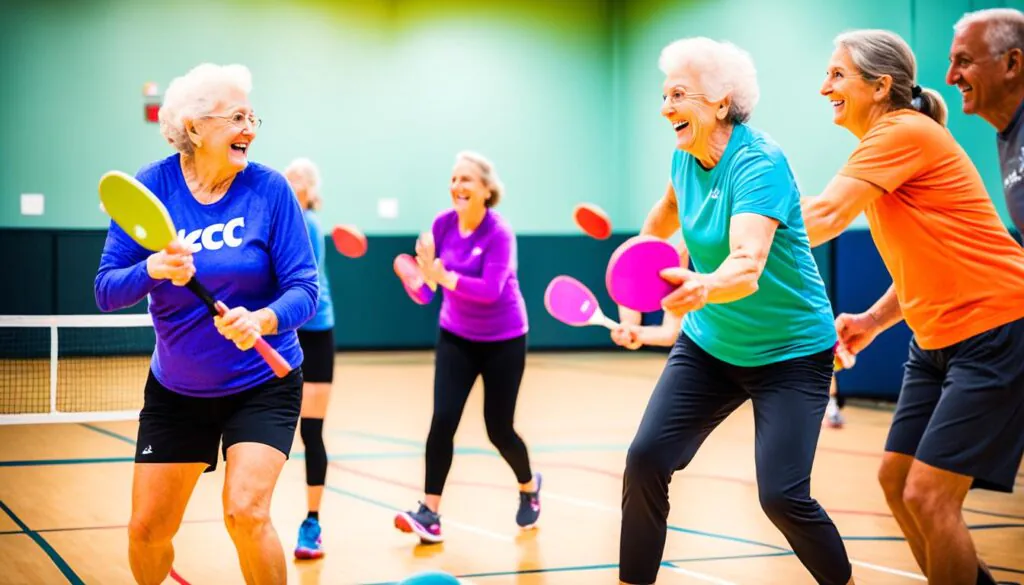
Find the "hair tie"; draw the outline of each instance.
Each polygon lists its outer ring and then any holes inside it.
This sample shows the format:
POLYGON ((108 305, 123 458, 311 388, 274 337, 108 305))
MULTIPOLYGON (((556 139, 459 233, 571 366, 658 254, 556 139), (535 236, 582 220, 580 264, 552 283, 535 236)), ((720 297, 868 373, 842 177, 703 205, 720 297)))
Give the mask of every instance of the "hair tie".
POLYGON ((917 98, 921 96, 923 90, 922 90, 921 86, 915 84, 912 88, 912 96, 913 98, 917 98))

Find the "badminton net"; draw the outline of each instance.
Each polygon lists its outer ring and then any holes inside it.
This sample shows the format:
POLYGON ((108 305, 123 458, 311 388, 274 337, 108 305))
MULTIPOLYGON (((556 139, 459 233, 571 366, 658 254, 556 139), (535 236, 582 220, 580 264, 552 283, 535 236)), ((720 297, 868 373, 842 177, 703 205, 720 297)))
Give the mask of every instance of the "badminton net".
POLYGON ((115 314, 109 315, 0 316, 0 424, 63 422, 88 422, 137 419, 143 400, 144 387, 156 338, 149 314, 115 314))

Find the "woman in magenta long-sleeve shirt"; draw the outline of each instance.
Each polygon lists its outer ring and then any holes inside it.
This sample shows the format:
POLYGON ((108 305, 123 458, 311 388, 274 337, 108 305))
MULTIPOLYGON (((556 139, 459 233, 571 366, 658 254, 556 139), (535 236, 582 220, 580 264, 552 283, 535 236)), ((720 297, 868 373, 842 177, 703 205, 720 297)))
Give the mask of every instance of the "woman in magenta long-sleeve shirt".
POLYGON ((516 239, 510 225, 493 209, 504 191, 491 162, 476 153, 464 152, 457 155, 450 186, 453 207, 436 216, 430 234, 424 234, 417 243, 417 258, 425 280, 441 287, 443 296, 435 361, 434 410, 426 445, 425 497, 418 510, 399 513, 394 520, 397 529, 417 534, 424 542, 436 543, 443 540, 438 512, 443 488, 453 459, 453 439, 470 392, 478 376, 482 376, 484 387, 484 417, 489 438, 513 470, 521 493, 515 522, 521 527, 531 528, 539 519, 541 476, 532 472, 526 446, 513 427, 514 413, 526 360, 528 323, 525 304, 518 285, 516 239))

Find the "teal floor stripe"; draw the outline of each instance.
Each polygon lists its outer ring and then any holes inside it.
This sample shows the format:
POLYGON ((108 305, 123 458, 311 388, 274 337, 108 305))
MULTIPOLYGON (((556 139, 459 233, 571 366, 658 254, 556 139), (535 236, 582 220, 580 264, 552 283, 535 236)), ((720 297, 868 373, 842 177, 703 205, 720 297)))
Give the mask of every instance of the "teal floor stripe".
POLYGON ((88 423, 81 423, 81 426, 93 431, 107 436, 131 445, 134 447, 136 443, 135 440, 113 431, 88 423))
POLYGON ((19 467, 36 466, 59 465, 92 464, 117 463, 134 462, 134 457, 104 457, 102 458, 55 459, 26 460, 8 461, 0 461, 0 467, 19 467))
POLYGON ((0 507, 15 523, 29 537, 48 555, 51 560, 69 582, 73 585, 84 585, 84 581, 76 574, 56 550, 39 534, 31 529, 0 499, 0 507))

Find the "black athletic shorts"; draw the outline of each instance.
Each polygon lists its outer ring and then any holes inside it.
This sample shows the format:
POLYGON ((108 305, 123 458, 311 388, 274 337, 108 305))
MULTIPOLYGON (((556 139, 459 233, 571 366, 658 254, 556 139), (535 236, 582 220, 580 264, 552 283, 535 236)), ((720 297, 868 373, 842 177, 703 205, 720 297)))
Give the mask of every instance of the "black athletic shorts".
POLYGON ((144 404, 140 416, 135 458, 136 463, 207 463, 207 472, 217 469, 218 447, 223 440, 221 452, 225 460, 228 448, 237 443, 252 442, 268 445, 289 456, 301 408, 303 376, 301 368, 296 368, 284 378, 275 378, 247 390, 223 397, 207 398, 187 396, 171 391, 160 384, 150 371, 145 388, 144 404))
POLYGON ((974 478, 973 487, 1012 493, 1024 449, 1024 318, 992 329, 942 349, 922 350, 912 338, 898 403, 886 444, 885 450, 912 456, 925 463, 944 470, 974 478))
POLYGON ((333 379, 335 350, 334 343, 333 328, 319 331, 312 331, 298 330, 298 339, 304 355, 303 364, 303 374, 305 382, 316 383, 331 383, 333 379))

